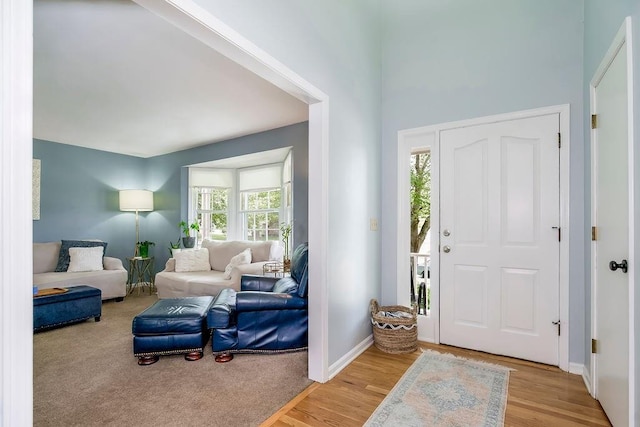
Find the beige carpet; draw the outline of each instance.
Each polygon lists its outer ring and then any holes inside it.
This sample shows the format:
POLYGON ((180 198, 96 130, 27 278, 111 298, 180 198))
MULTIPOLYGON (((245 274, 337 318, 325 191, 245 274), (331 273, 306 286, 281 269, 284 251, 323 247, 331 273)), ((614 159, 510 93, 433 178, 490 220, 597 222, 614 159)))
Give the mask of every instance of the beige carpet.
POLYGON ((105 302, 102 309, 102 321, 97 323, 91 320, 34 335, 34 426, 251 426, 258 425, 312 383, 307 378, 307 352, 272 355, 236 355, 232 362, 224 364, 215 363, 209 344, 205 351, 205 357, 199 361, 187 362, 182 355, 164 356, 154 365, 138 366, 132 351, 131 321, 133 317, 156 300, 156 296, 129 296, 121 303, 105 302))

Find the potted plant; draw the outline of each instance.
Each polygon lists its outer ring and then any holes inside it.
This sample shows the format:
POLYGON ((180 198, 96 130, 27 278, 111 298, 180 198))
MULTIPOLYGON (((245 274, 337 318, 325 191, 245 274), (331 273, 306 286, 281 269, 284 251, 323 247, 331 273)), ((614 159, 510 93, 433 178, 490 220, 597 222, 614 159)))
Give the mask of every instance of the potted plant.
POLYGON ((193 238, 191 235, 191 230, 193 230, 197 233, 200 229, 198 221, 193 221, 190 225, 185 221, 181 221, 178 226, 181 228, 184 235, 182 239, 182 243, 185 248, 193 248, 195 245, 195 235, 193 238))
POLYGON ((140 257, 144 258, 148 258, 149 256, 149 247, 155 245, 155 243, 150 241, 144 241, 142 242, 137 242, 138 253, 140 257))
POLYGON ((284 245, 283 262, 284 271, 286 272, 290 270, 291 261, 289 254, 289 240, 292 230, 292 223, 286 223, 282 222, 280 226, 281 237, 284 245))
POLYGON ((180 250, 181 244, 180 238, 179 236, 175 243, 170 241, 170 249, 169 247, 170 255, 173 257, 175 253, 176 252, 180 250))

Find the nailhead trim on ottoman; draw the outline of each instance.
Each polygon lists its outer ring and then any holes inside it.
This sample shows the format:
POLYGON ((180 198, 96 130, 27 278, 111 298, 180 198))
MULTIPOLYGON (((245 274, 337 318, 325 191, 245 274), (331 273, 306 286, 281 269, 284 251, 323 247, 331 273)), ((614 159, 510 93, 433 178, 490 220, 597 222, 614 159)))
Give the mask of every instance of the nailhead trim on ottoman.
POLYGON ((138 364, 143 365, 155 363, 160 355, 185 354, 186 360, 196 360, 202 357, 203 350, 209 339, 210 334, 206 324, 206 318, 209 308, 213 301, 213 296, 200 296, 159 300, 134 318, 132 324, 134 356, 139 357, 138 364))

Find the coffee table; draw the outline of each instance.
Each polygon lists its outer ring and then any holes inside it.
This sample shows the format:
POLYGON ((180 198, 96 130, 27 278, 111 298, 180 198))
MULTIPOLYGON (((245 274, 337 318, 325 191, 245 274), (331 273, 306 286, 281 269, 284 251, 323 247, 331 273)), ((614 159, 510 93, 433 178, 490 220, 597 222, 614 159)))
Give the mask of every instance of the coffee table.
POLYGON ((58 291, 54 293, 50 291, 42 290, 42 296, 34 295, 33 300, 33 313, 34 331, 52 328, 82 321, 92 318, 94 318, 96 322, 100 321, 102 304, 101 295, 101 290, 85 285, 81 285, 67 288, 63 288, 63 292, 58 291))

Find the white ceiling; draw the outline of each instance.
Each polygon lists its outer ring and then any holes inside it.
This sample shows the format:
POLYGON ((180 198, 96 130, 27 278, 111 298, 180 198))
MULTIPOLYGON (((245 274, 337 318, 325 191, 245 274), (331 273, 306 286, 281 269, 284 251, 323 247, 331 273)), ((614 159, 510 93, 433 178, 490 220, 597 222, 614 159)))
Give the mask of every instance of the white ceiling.
POLYGON ((143 8, 128 0, 35 0, 34 8, 34 138, 141 157, 155 156, 301 122, 308 119, 307 105, 260 78, 143 8))

